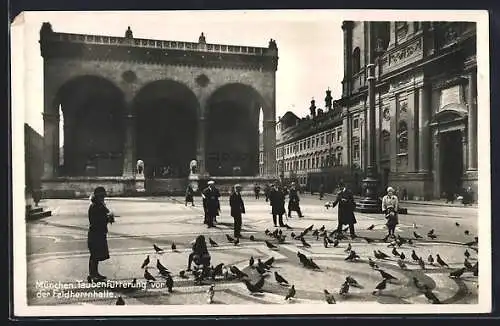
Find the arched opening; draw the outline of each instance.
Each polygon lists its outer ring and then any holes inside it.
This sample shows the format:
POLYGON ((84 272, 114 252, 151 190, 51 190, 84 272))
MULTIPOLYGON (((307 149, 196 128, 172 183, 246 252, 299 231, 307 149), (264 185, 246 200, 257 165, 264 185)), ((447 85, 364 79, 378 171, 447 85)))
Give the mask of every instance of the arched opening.
POLYGON ((357 74, 360 70, 360 51, 359 47, 356 47, 353 52, 352 57, 352 63, 353 75, 357 74))
POLYGON ((196 96, 186 85, 170 80, 161 80, 150 83, 141 89, 134 100, 134 109, 136 116, 136 129, 137 149, 136 158, 144 161, 145 168, 144 173, 147 178, 171 178, 186 177, 189 173, 189 164, 191 160, 196 159, 197 129, 197 113, 199 105, 196 96))
POLYGON ((252 87, 241 84, 229 84, 223 86, 214 92, 210 98, 208 103, 207 148, 207 171, 213 176, 233 176, 237 175, 254 176, 259 173, 259 113, 265 109, 261 96, 252 87))
POLYGON ((59 175, 76 176, 122 176, 123 164, 123 155, 124 133, 123 125, 124 107, 124 97, 122 91, 111 82, 101 77, 95 76, 80 76, 64 84, 58 92, 56 107, 59 107, 60 116, 59 127, 59 147, 60 152, 59 159, 59 175))

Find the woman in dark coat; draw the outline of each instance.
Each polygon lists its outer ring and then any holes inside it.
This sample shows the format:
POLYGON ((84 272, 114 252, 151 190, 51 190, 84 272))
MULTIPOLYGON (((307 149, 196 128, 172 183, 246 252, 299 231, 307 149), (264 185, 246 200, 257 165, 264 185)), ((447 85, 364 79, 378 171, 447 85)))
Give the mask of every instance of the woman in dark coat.
POLYGON ((282 190, 281 187, 277 188, 274 186, 269 195, 270 203, 270 204, 272 208, 272 213, 274 226, 277 227, 277 219, 279 216, 279 224, 280 228, 285 226, 283 222, 283 216, 285 213, 285 195, 282 190))
POLYGON ((188 185, 186 190, 185 199, 185 205, 186 207, 188 202, 191 203, 192 206, 194 206, 194 191, 191 185, 188 185))
POLYGON ((196 238, 192 248, 192 253, 189 254, 188 261, 188 266, 187 270, 191 272, 191 265, 194 260, 196 265, 203 265, 203 267, 210 267, 211 257, 208 251, 206 241, 204 235, 200 235, 196 238))
POLYGON ((336 200, 332 204, 332 208, 339 204, 338 213, 338 221, 337 234, 342 234, 342 226, 348 224, 351 238, 356 238, 354 226, 357 222, 354 214, 355 204, 354 199, 352 194, 349 190, 342 186, 340 191, 337 195, 336 200))
POLYGON ((88 238, 88 248, 90 253, 89 264, 89 275, 87 279, 90 282, 95 280, 97 281, 106 279, 106 277, 98 273, 98 262, 110 259, 107 241, 107 231, 108 233, 107 223, 114 223, 114 214, 105 206, 104 199, 107 193, 103 187, 97 187, 91 199, 91 204, 88 210, 89 223, 88 238))

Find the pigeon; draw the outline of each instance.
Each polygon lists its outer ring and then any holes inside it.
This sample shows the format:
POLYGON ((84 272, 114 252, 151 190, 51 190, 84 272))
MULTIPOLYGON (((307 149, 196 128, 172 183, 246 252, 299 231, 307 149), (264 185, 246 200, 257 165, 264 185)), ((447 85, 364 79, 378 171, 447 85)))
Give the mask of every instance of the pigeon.
POLYGON ((296 293, 296 291, 294 285, 292 285, 287 294, 285 297, 285 300, 288 300, 294 297, 296 293))
POLYGON ((156 281, 156 279, 151 275, 147 269, 144 272, 144 278, 148 281, 156 281))
POLYGON ((387 280, 397 280, 397 278, 386 272, 384 270, 378 269, 378 270, 380 273, 382 277, 383 278, 387 280))
POLYGON ((449 276, 452 278, 460 278, 464 272, 465 272, 466 268, 461 268, 454 270, 451 272, 450 272, 449 276))
POLYGON ((213 302, 213 298, 215 293, 214 288, 214 284, 212 284, 207 291, 208 301, 207 299, 208 304, 214 303, 213 302))
POLYGON ((215 276, 220 275, 224 274, 223 273, 223 268, 224 264, 223 263, 219 263, 213 270, 213 274, 212 278, 215 278, 215 276))
POLYGON ((261 275, 265 274, 268 271, 260 265, 257 265, 256 268, 257 272, 261 275))
POLYGON ((323 232, 325 229, 325 225, 321 225, 323 226, 318 230, 321 232, 323 232))
POLYGON ((409 245, 413 245, 413 240, 411 239, 409 239, 407 240, 409 245))
POLYGON ((190 278, 185 274, 186 272, 185 270, 181 270, 179 273, 179 276, 184 279, 190 278))
POLYGON ((209 238, 209 242, 212 247, 217 247, 218 245, 213 239, 209 238))
POLYGON ((150 262, 150 260, 149 255, 148 255, 143 262, 141 266, 141 269, 145 268, 150 262))
POLYGON ((117 298, 116 305, 125 305, 125 302, 121 296, 120 296, 117 298))
POLYGON ((159 259, 157 259, 157 262, 156 266, 159 271, 164 271, 168 272, 168 270, 165 266, 164 267, 161 263, 159 259))
POLYGON ((270 249, 275 249, 278 247, 276 246, 270 242, 266 240, 265 239, 266 246, 270 249))
POLYGON ((428 257, 427 261, 428 261, 430 265, 434 265, 434 259, 432 255, 430 254, 428 257))
POLYGON ((413 234, 416 240, 417 239, 421 239, 423 237, 414 231, 413 234))
POLYGON ((472 270, 473 268, 472 264, 466 259, 464 261, 464 267, 468 270, 472 270))
POLYGON ((446 262, 445 263, 442 259, 439 254, 436 255, 437 259, 436 260, 438 264, 439 264, 443 267, 449 267, 449 266, 446 262))
POLYGON ((438 304, 442 303, 440 301, 435 295, 429 288, 426 288, 424 294, 427 299, 433 304, 438 304))
POLYGON ((311 245, 307 243, 303 237, 300 238, 302 239, 300 239, 302 243, 303 246, 307 248, 310 248, 311 246, 311 245))
POLYGON ((464 233, 465 235, 469 235, 471 233, 467 230, 465 230, 464 233))
POLYGON ((434 240, 435 239, 437 238, 437 235, 433 234, 429 234, 428 237, 434 240))
POLYGON ((278 283, 283 284, 287 284, 287 285, 289 284, 288 281, 279 274, 277 273, 279 272, 274 272, 275 279, 278 283))
POLYGON ((419 260, 419 256, 416 254, 415 250, 412 250, 412 254, 411 256, 414 261, 418 261, 419 260))
POLYGON ((237 246, 238 245, 240 240, 238 239, 240 238, 236 238, 234 242, 234 246, 237 246))
POLYGON ((329 244, 333 244, 335 241, 329 238, 326 233, 325 233, 324 237, 327 241, 329 244))
POLYGON ((431 229, 428 233, 427 235, 435 234, 434 233, 434 229, 431 229))
POLYGON ((253 267, 254 263, 254 258, 252 255, 249 261, 249 266, 252 267, 253 267))
POLYGON ((336 301, 333 295, 334 294, 329 293, 328 290, 324 289, 324 291, 325 301, 329 304, 336 304, 336 301))
POLYGON ((470 254, 468 250, 466 249, 464 253, 464 255, 468 260, 470 258, 470 254))
POLYGON ((306 256, 303 254, 299 252, 297 252, 297 256, 302 264, 305 265, 305 262, 308 260, 306 256))
POLYGON ((313 231, 312 235, 314 236, 318 236, 319 234, 319 230, 317 229, 313 231))
POLYGON ((166 277, 166 281, 165 284, 167 288, 169 293, 172 293, 172 289, 174 284, 173 278, 169 275, 166 277))
POLYGON ((422 258, 423 257, 419 257, 418 263, 422 270, 423 268, 425 271, 426 267, 425 269, 425 263, 422 258))
POLYGON ((397 262, 400 268, 403 269, 407 269, 407 265, 402 261, 404 260, 399 259, 397 262))
POLYGON ((379 258, 380 256, 382 260, 383 259, 389 258, 389 256, 383 252, 379 250, 378 251, 379 258))
POLYGON ((297 237, 295 236, 297 235, 293 232, 291 232, 290 236, 293 238, 297 237))
POLYGON ((336 247, 338 247, 339 243, 339 240, 337 239, 336 238, 333 242, 333 246, 336 247))
POLYGON ((374 269, 378 269, 378 265, 370 258, 368 258, 369 262, 369 266, 374 269))
POLYGON ((328 237, 324 237, 323 239, 323 243, 325 248, 328 248, 328 243, 329 245, 327 238, 328 237))
POLYGON ((249 237, 250 241, 255 241, 255 237, 253 235, 249 235, 251 236, 249 237))
POLYGON ((345 280, 345 282, 346 282, 351 286, 362 289, 364 287, 358 283, 360 282, 358 282, 352 277, 351 276, 347 276, 345 280))
POLYGON ((266 268, 269 269, 272 265, 274 262, 275 258, 273 257, 270 258, 264 262, 264 265, 266 265, 266 268))
POLYGON ((400 257, 401 260, 405 260, 406 257, 403 252, 401 252, 400 257))
POLYGON ((348 294, 350 286, 348 282, 346 280, 342 285, 339 291, 339 294, 343 296, 346 296, 348 294))
POLYGON ((268 266, 263 263, 259 257, 257 260, 257 267, 261 268, 259 269, 267 270, 269 269, 268 266))
POLYGON ((388 280, 384 278, 375 288, 377 290, 373 291, 373 293, 374 295, 378 293, 380 293, 380 291, 386 289, 387 281, 388 280))
POLYGON ((350 252, 352 249, 351 243, 348 243, 348 245, 346 249, 345 248, 344 252, 350 252))
POLYGON ((232 243, 236 240, 235 239, 231 237, 231 236, 226 234, 226 239, 227 237, 228 242, 232 243))
POLYGON ((245 284, 247 288, 251 293, 262 292, 262 288, 264 284, 264 277, 262 277, 254 284, 252 284, 249 280, 245 279, 243 281, 245 284))
POLYGON ((457 222, 455 222, 456 227, 459 227, 461 225, 457 222))
POLYGON ((399 257, 400 257, 400 253, 395 249, 397 248, 393 248, 392 253, 394 256, 399 257))
POLYGON ((369 230, 373 230, 375 226, 373 223, 372 225, 371 225, 366 229, 369 230))
POLYGON ((163 251, 163 249, 159 247, 155 244, 153 244, 153 247, 157 254, 158 253, 162 253, 163 251))
POLYGON ((178 250, 176 248, 176 244, 174 243, 172 243, 171 247, 172 251, 176 252, 174 251, 178 250))
POLYGON ((311 225, 303 231, 303 235, 305 235, 309 232, 313 230, 314 225, 315 224, 311 225))
POLYGON ((248 277, 248 275, 240 270, 235 266, 231 266, 230 269, 230 271, 234 274, 239 278, 243 278, 248 277))
POLYGON ((357 254, 353 249, 345 259, 345 261, 353 261, 360 258, 359 254, 358 256, 357 254))
POLYGON ((286 237, 286 235, 283 235, 278 238, 278 243, 283 244, 281 243, 285 243, 286 237))
POLYGON ((271 234, 272 233, 268 230, 270 229, 267 229, 263 232, 267 235, 271 234))

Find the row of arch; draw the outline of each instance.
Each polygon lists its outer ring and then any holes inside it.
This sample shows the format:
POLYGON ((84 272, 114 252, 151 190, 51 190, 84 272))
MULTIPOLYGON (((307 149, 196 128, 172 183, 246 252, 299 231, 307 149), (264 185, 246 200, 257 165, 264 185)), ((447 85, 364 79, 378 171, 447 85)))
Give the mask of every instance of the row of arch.
POLYGON ((106 176, 120 176, 123 172, 125 147, 127 132, 132 132, 134 160, 142 159, 146 164, 145 175, 152 176, 184 177, 189 173, 189 162, 196 158, 201 145, 205 150, 205 165, 208 173, 212 175, 232 175, 236 172, 245 175, 257 175, 259 171, 259 131, 264 116, 269 115, 269 107, 265 104, 262 96, 251 86, 238 83, 222 85, 207 100, 205 121, 200 118, 200 106, 197 96, 184 84, 168 79, 151 82, 143 87, 137 94, 128 108, 123 91, 110 81, 98 76, 80 76, 66 83, 58 90, 54 105, 60 109, 59 163, 58 175, 79 176, 85 175, 106 176), (127 121, 127 116, 131 113, 133 118, 127 121))

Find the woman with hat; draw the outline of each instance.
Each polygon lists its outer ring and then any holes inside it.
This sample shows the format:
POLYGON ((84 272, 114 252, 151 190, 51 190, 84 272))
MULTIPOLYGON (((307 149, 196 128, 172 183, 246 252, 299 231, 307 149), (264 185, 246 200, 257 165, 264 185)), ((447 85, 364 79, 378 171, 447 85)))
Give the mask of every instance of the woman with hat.
POLYGON ((234 219, 234 237, 238 238, 241 237, 242 216, 245 212, 245 208, 240 191, 241 191, 241 187, 238 183, 234 187, 229 199, 230 203, 230 211, 231 215, 234 219))
POLYGON ((107 223, 114 223, 114 215, 106 206, 104 201, 106 194, 104 187, 97 187, 94 191, 88 211, 89 222, 88 239, 88 248, 90 253, 89 264, 89 275, 87 279, 89 282, 103 280, 107 278, 98 272, 98 262, 110 259, 107 241, 107 223))
POLYGON ((395 194, 394 188, 389 186, 387 189, 387 195, 384 196, 382 200, 382 212, 384 213, 387 220, 386 224, 388 228, 388 236, 395 236, 394 232, 397 224, 398 224, 398 209, 399 207, 398 198, 395 194))

